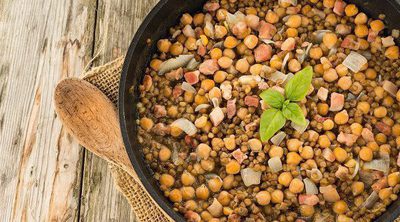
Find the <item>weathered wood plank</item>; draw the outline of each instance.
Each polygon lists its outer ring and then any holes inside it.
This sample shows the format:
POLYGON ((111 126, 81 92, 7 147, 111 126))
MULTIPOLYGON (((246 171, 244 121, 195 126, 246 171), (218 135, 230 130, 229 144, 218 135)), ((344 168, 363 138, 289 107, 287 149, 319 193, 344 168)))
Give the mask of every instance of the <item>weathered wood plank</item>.
POLYGON ((2 221, 78 221, 78 215, 83 153, 78 144, 66 133, 54 112, 53 99, 53 91, 55 86, 60 79, 71 76, 78 76, 91 57, 93 40, 96 0, 51 1, 47 0, 3 0, 0 4, 0 139, 0 212, 2 221))
MULTIPOLYGON (((99 54, 99 58, 94 65, 101 65, 125 54, 135 32, 146 15, 159 0, 116 0, 112 1, 104 0, 99 0, 96 32, 95 49, 95 55, 101 50, 99 54)), ((87 154, 85 158, 83 190, 83 197, 81 209, 81 220, 86 221, 135 221, 134 216, 127 201, 124 198, 116 189, 112 180, 110 172, 105 161, 99 159, 91 154, 87 154)))

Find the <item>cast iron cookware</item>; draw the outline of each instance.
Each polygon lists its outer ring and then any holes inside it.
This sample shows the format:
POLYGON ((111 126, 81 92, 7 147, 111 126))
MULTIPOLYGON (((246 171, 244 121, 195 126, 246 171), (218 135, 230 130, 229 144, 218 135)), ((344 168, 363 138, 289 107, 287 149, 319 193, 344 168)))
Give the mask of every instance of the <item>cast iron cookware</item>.
MULTIPOLYGON (((205 0, 161 0, 147 16, 136 33, 132 41, 126 56, 121 77, 119 92, 119 110, 120 124, 124 143, 131 161, 141 181, 154 200, 158 203, 163 210, 167 213, 176 221, 184 221, 183 216, 173 210, 172 205, 159 189, 157 182, 152 175, 152 171, 147 165, 142 154, 140 145, 137 140, 137 126, 136 122, 137 116, 136 105, 139 93, 138 88, 145 73, 145 69, 148 65, 151 57, 156 49, 156 44, 157 40, 167 36, 169 28, 178 24, 181 15, 186 12, 193 13, 201 10, 205 0), (128 92, 132 86, 134 87, 133 94, 128 92), (152 43, 148 44, 146 39, 150 39, 152 43)), ((355 4, 371 17, 376 18, 382 13, 386 15, 385 23, 388 25, 389 29, 400 28, 400 0, 350 0, 347 1, 355 4)), ((392 221, 400 215, 400 199, 390 205, 386 212, 374 221, 380 222, 392 221)))

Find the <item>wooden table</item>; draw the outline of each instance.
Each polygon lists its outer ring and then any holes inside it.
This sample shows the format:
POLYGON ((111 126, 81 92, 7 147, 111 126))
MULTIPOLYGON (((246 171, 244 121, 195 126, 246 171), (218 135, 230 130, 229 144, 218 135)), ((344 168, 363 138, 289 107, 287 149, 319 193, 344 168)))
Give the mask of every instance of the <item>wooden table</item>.
POLYGON ((58 81, 64 78, 80 75, 94 55, 99 55, 92 65, 100 65, 120 56, 124 55, 135 32, 142 20, 158 0, 1 0, 0 4, 0 217, 1 221, 133 221, 136 220, 126 200, 116 190, 106 163, 81 148, 73 138, 68 135, 55 114, 53 102, 53 91, 58 81))

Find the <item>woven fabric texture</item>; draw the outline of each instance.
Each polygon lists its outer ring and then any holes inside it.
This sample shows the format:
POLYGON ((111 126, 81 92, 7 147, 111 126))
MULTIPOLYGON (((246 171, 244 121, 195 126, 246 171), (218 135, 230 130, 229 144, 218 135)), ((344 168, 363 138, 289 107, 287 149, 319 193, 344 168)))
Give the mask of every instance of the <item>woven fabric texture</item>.
MULTIPOLYGON (((122 169, 111 163, 109 163, 114 181, 118 189, 126 198, 130 204, 138 220, 142 222, 167 222, 171 221, 164 211, 155 203, 140 183, 138 178, 133 177, 122 169)), ((118 101, 118 94, 119 84, 124 58, 121 57, 113 61, 100 67, 94 68, 88 72, 82 74, 81 78, 89 82, 98 88, 116 105, 118 101)))

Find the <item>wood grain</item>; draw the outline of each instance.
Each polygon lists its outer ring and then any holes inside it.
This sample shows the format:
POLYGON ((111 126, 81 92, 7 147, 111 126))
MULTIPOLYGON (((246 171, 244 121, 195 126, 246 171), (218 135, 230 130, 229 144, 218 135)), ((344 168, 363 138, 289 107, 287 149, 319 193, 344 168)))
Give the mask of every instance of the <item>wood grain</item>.
MULTIPOLYGON (((95 66, 103 64, 125 54, 136 30, 139 26, 144 18, 151 9, 159 0, 99 0, 95 40, 95 54, 99 54, 99 57, 94 64, 95 66)), ((81 219, 84 221, 134 221, 135 218, 128 203, 125 199, 116 189, 112 179, 110 170, 105 162, 92 154, 88 153, 85 157, 82 200, 81 205, 81 219)))
POLYGON ((56 83, 62 78, 79 75, 89 60, 92 53, 96 0, 53 1, 47 0, 2 0, 0 4, 0 139, 0 211, 2 221, 77 221, 79 214, 80 190, 83 152, 78 145, 66 132, 56 117, 53 104, 53 93, 56 83))

